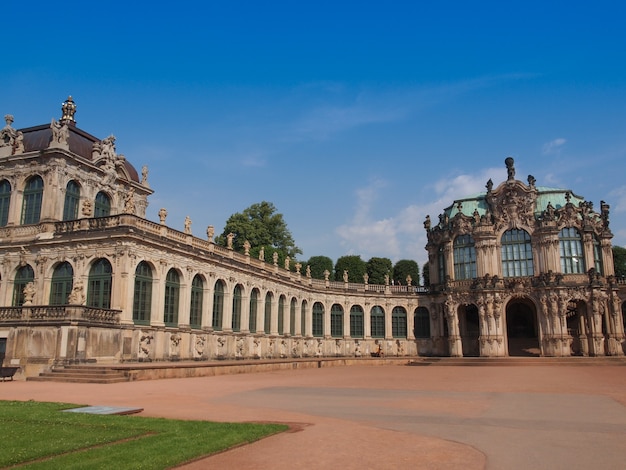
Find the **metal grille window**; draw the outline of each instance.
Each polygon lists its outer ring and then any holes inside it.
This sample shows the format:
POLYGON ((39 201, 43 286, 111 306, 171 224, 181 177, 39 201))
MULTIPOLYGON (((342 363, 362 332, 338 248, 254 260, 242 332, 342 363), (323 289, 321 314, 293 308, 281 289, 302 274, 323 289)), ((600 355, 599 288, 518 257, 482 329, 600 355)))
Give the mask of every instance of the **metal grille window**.
POLYGON ((151 314, 152 290, 153 277, 152 276, 152 271, 148 263, 142 261, 137 266, 135 273, 133 308, 133 320, 135 323, 146 324, 150 324, 151 314))
POLYGON ((68 304, 68 298, 72 290, 73 284, 73 267, 67 262, 63 262, 57 266, 54 270, 51 281, 50 300, 50 305, 64 305, 68 304))
POLYGON ((378 306, 373 306, 370 313, 371 327, 371 338, 384 338, 385 334, 385 313, 382 307, 378 306))
POLYGON ((323 336, 324 332, 324 307, 320 302, 316 302, 313 306, 312 313, 312 332, 313 336, 319 337, 323 336))
POLYGON ((251 293, 250 298, 250 302, 249 325, 249 331, 252 333, 256 333, 257 329, 257 314, 258 296, 258 292, 255 288, 251 293))
POLYGON ((416 338, 430 338, 430 321, 428 309, 424 307, 418 307, 415 312, 414 319, 414 332, 416 338))
POLYGON ((343 311, 342 307, 338 304, 334 304, 331 308, 331 319, 330 317, 331 325, 331 337, 343 337, 343 311))
POLYGON ((350 336, 354 338, 363 338, 364 334, 364 313, 362 307, 358 305, 353 305, 350 310, 350 336))
POLYGON ((565 274, 579 274, 585 272, 584 255, 582 245, 582 239, 578 230, 572 227, 566 227, 561 230, 559 234, 560 259, 561 265, 561 272, 565 274))
POLYGON ((180 286, 179 275, 174 269, 170 269, 166 276, 165 290, 164 307, 164 323, 169 326, 176 326, 178 323, 178 314, 180 290, 180 286))
POLYGON ((190 305, 190 326, 194 328, 201 328, 204 288, 204 286, 202 279, 199 275, 195 275, 192 281, 190 305))
POLYGON ((78 212, 80 200, 80 188, 78 184, 74 181, 69 181, 66 187, 64 206, 63 219, 65 221, 70 220, 74 220, 78 218, 78 212))
POLYGON ((21 217, 22 224, 34 224, 39 223, 40 220, 44 185, 42 177, 36 176, 27 181, 24 191, 22 211, 22 219, 21 217))
POLYGON ((99 192, 96 196, 95 200, 94 209, 94 217, 98 218, 101 217, 109 217, 111 210, 111 205, 110 198, 103 192, 99 192))
POLYGON ((237 332, 241 330, 241 321, 242 299, 242 289, 240 285, 236 285, 234 289, 233 295, 232 316, 232 329, 237 332))
POLYGON ((14 282, 13 306, 22 306, 25 300, 24 290, 26 286, 29 282, 34 282, 34 271, 30 265, 26 265, 19 268, 16 274, 14 282))
POLYGON ((407 317, 406 310, 402 307, 393 307, 392 314, 392 337, 397 338, 407 338, 407 317))
POLYGON ((215 284, 214 291, 213 302, 212 323, 212 327, 216 330, 221 330, 223 326, 224 297, 224 286, 222 281, 218 280, 215 284))
POLYGON ((87 305, 91 307, 109 309, 111 302, 112 278, 112 267, 110 263, 107 259, 101 258, 91 266, 88 282, 87 305))
POLYGON ((502 268, 503 277, 511 277, 532 276, 534 273, 532 248, 530 235, 524 230, 517 229, 513 229, 505 232, 502 237, 501 242, 502 268))
POLYGON ((453 245, 454 269, 455 280, 472 279, 476 278, 477 273, 476 268, 476 254, 473 237, 468 234, 457 236, 453 245))
POLYGON ((6 226, 8 222, 11 194, 11 184, 6 180, 0 181, 0 226, 6 226))

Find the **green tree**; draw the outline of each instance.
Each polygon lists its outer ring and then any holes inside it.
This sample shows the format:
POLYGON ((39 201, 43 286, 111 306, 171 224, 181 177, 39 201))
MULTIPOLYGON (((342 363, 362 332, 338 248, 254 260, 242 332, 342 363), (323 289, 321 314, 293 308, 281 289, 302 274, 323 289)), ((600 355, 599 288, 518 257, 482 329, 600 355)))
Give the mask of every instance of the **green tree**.
POLYGON ((403 285, 407 285, 407 276, 411 276, 411 285, 415 286, 419 285, 419 281, 420 277, 418 263, 412 260, 404 259, 405 260, 400 260, 394 265, 393 272, 393 278, 395 282, 403 285))
POLYGON ((422 274, 423 284, 426 288, 430 286, 430 278, 429 263, 428 261, 423 265, 422 274))
POLYGON ((306 272, 306 267, 309 266, 311 273, 311 277, 315 279, 324 279, 324 271, 328 270, 327 271, 332 274, 333 272, 333 262, 331 258, 324 256, 312 256, 308 261, 303 267, 303 272, 306 272))
POLYGON ((225 225, 222 235, 216 237, 216 243, 223 246, 227 246, 227 238, 230 233, 234 233, 233 247, 236 251, 243 252, 246 240, 251 244, 251 255, 258 256, 260 248, 264 246, 266 262, 272 262, 272 253, 276 250, 279 254, 279 260, 280 266, 284 266, 284 260, 288 255, 291 259, 295 259, 297 255, 302 253, 301 249, 296 246, 292 236, 281 214, 276 212, 275 206, 271 203, 264 201, 247 207, 242 213, 236 213, 230 216, 225 225))
POLYGON ((391 279, 392 271, 392 262, 389 258, 373 257, 366 263, 366 268, 369 279, 367 280, 371 284, 385 284, 385 278, 386 274, 391 279))
POLYGON ((366 262, 361 259, 360 255, 348 255, 339 257, 335 265, 335 281, 343 281, 344 270, 348 272, 348 281, 354 283, 363 283, 363 276, 366 272, 366 262))
POLYGON ((615 274, 616 277, 626 277, 626 248, 618 246, 612 246, 615 274))

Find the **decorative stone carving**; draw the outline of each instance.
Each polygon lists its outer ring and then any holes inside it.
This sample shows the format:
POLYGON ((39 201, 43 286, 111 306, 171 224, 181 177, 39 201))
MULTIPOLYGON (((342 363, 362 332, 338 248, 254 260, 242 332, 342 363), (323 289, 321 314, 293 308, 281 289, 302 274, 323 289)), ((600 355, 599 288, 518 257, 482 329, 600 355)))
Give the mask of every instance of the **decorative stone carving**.
POLYGON ((66 150, 69 150, 69 129, 66 123, 57 122, 54 118, 51 121, 52 138, 48 148, 58 148, 66 150))
POLYGON ((32 282, 28 282, 23 289, 24 300, 23 304, 24 306, 28 306, 32 305, 34 297, 36 293, 36 289, 34 283, 32 282))
POLYGON ((192 222, 189 216, 186 216, 184 222, 184 233, 187 234, 191 234, 191 226, 192 222))
POLYGON ((12 126, 14 119, 12 115, 8 114, 4 116, 6 124, 0 131, 0 157, 4 157, 12 155, 14 152, 14 146, 17 135, 16 130, 12 126))
POLYGON ((167 210, 165 208, 161 208, 158 213, 159 218, 161 226, 166 224, 166 218, 168 214, 167 210))
POLYGON ((124 212, 128 214, 132 214, 134 215, 136 210, 135 201, 135 193, 134 188, 131 188, 130 190, 126 192, 124 200, 124 212))
POLYGON ((140 359, 149 359, 151 354, 152 346, 152 342, 155 338, 149 334, 142 334, 139 342, 138 357, 140 359))
POLYGON ((84 286, 82 280, 78 279, 74 284, 71 292, 68 297, 68 304, 73 305, 84 305, 86 299, 84 291, 84 286))

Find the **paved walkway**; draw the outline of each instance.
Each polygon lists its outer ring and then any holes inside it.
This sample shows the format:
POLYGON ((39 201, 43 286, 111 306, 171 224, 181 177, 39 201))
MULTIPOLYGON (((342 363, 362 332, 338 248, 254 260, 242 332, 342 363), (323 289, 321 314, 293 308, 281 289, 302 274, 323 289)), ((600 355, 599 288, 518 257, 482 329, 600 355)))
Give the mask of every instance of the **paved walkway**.
POLYGON ((0 382, 0 399, 59 401, 96 405, 142 407, 146 416, 227 421, 278 421, 294 424, 293 431, 279 435, 186 465, 182 468, 292 469, 297 468, 385 469, 398 468, 440 469, 623 469, 626 461, 626 366, 462 367, 352 366, 197 378, 160 380, 106 385, 33 382, 0 382))

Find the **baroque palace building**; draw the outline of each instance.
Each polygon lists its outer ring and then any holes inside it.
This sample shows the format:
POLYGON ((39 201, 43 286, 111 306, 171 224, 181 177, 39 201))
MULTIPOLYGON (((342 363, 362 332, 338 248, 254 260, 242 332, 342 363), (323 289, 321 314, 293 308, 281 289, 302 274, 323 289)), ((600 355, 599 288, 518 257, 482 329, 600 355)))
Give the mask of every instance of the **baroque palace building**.
POLYGON ((71 97, 63 103, 61 120, 34 127, 14 129, 12 115, 5 116, 6 126, 0 130, 0 358, 5 366, 20 366, 23 376, 32 376, 58 365, 91 362, 104 363, 322 357, 361 357, 379 351, 388 356, 487 356, 530 355, 557 356, 584 355, 624 355, 623 294, 614 276, 608 205, 602 202, 598 213, 587 201, 568 190, 539 187, 530 175, 526 184, 516 179, 513 158, 506 159, 508 178, 495 188, 490 179, 484 193, 456 201, 440 215, 437 225, 426 219, 431 286, 375 285, 312 279, 310 274, 248 255, 213 243, 213 227, 208 226, 206 239, 193 236, 188 218, 182 232, 166 226, 167 210, 159 210, 159 223, 145 219, 150 190, 147 166, 140 173, 116 150, 114 136, 100 140, 75 126, 76 105, 71 97))

